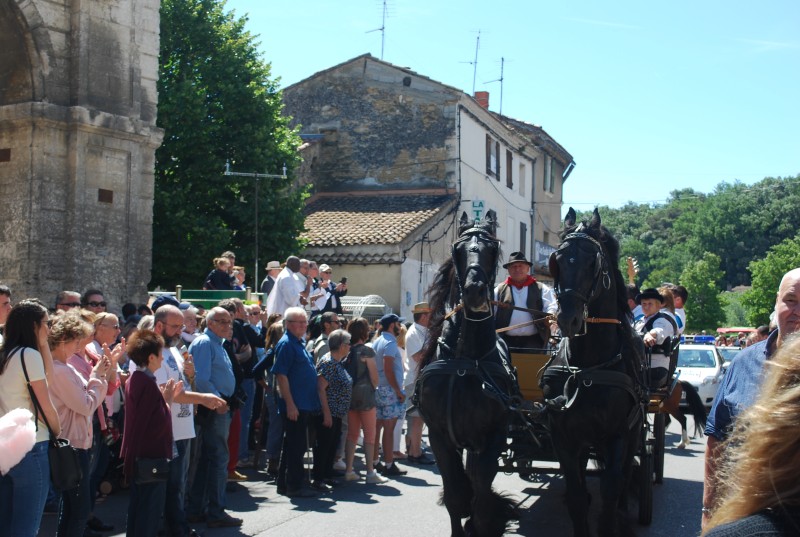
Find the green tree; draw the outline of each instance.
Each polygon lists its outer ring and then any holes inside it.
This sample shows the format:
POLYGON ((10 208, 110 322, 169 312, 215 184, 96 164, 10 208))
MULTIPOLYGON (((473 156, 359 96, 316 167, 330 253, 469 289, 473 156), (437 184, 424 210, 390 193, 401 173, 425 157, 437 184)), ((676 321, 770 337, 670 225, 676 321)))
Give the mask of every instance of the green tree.
MULTIPOLYGON (((153 263, 152 284, 170 288, 176 284, 198 289, 211 266, 212 258, 229 249, 237 252, 237 263, 252 267, 255 247, 255 179, 223 175, 226 161, 230 161, 235 171, 277 174, 286 166, 291 174, 298 161, 299 136, 289 126, 289 119, 281 115, 282 101, 277 79, 271 77, 270 65, 260 57, 254 37, 244 30, 246 19, 224 11, 224 0, 161 0, 161 36, 158 89, 159 93, 158 124, 165 132, 163 143, 156 153, 156 170, 154 202, 153 263)), ((304 191, 292 187, 292 179, 261 179, 258 198, 259 254, 262 260, 282 258, 301 247, 297 238, 303 228, 304 191)), ((258 281, 264 274, 248 275, 258 281)))
POLYGON ((800 235, 785 240, 770 249, 765 258, 750 263, 748 268, 752 276, 752 288, 745 292, 742 298, 742 302, 748 311, 748 321, 752 326, 756 326, 768 324, 770 315, 774 309, 776 295, 782 276, 791 269, 800 267, 800 235))
POLYGON ((723 306, 725 317, 724 325, 730 327, 746 326, 748 324, 747 315, 747 310, 742 303, 743 292, 723 291, 720 295, 720 301, 723 306))
POLYGON ((700 259, 689 264, 680 276, 680 283, 687 288, 689 295, 689 301, 686 307, 687 313, 687 330, 698 332, 704 329, 711 332, 721 325, 725 317, 719 298, 719 283, 724 274, 720 269, 720 258, 715 254, 706 252, 700 259))

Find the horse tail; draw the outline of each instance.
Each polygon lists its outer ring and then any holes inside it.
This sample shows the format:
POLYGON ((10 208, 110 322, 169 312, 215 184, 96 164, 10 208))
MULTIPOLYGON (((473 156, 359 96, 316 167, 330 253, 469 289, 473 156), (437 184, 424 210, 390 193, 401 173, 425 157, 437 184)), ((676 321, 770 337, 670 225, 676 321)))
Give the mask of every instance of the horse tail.
POLYGON ((694 419, 695 429, 695 435, 700 434, 702 437, 706 424, 706 420, 707 416, 706 409, 697 391, 692 384, 687 381, 679 381, 686 396, 686 401, 690 411, 694 419))

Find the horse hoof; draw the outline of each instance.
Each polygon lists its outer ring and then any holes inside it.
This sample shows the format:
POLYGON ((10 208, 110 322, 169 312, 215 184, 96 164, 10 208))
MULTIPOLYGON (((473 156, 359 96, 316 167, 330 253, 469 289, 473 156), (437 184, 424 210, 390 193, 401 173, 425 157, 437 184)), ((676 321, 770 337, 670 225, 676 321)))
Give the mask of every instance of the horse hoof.
POLYGON ((676 446, 677 449, 685 449, 687 447, 685 443, 682 442, 677 445, 676 446))

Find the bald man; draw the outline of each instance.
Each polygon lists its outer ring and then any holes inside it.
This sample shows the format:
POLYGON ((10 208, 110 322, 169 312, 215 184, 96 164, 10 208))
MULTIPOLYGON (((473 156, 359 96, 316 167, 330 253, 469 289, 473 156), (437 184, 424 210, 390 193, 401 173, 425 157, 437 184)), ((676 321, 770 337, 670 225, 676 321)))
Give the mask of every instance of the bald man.
POLYGON ((705 474, 702 513, 702 523, 704 526, 716 504, 717 499, 717 474, 719 462, 724 458, 724 450, 728 449, 724 443, 732 429, 736 417, 753 403, 758 395, 763 377, 766 363, 787 337, 800 329, 800 267, 787 272, 783 277, 776 295, 775 312, 777 328, 764 340, 741 351, 737 357, 732 360, 713 403, 707 422, 705 433, 708 437, 705 455, 705 474))

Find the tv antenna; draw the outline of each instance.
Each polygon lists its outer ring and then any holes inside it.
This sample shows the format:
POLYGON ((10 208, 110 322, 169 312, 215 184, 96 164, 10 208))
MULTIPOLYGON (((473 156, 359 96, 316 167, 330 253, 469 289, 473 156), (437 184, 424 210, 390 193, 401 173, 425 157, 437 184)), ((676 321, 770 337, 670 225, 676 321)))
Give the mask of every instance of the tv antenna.
POLYGON ((473 73, 472 94, 474 97, 475 93, 475 89, 477 69, 478 59, 478 55, 480 40, 480 36, 481 30, 478 30, 477 34, 474 61, 460 62, 463 63, 467 63, 473 65, 473 73))
POLYGON ((385 34, 385 28, 386 21, 388 14, 388 6, 387 4, 388 0, 383 0, 382 5, 382 24, 380 28, 375 29, 365 32, 370 33, 378 31, 382 32, 381 33, 381 52, 380 59, 383 60, 384 56, 385 34))
POLYGON ((486 82, 484 83, 488 84, 489 83, 500 82, 500 97, 499 114, 502 115, 503 92, 504 78, 504 57, 501 57, 501 67, 500 78, 486 82))

